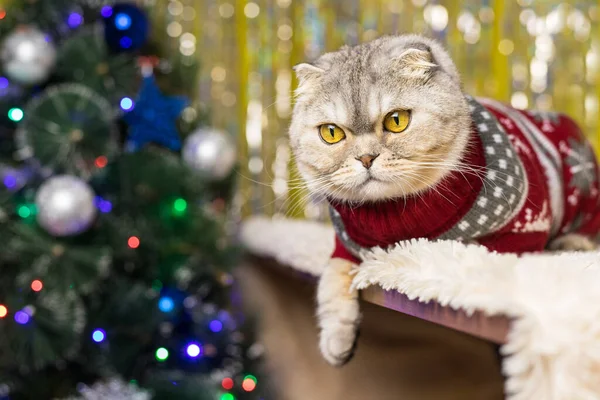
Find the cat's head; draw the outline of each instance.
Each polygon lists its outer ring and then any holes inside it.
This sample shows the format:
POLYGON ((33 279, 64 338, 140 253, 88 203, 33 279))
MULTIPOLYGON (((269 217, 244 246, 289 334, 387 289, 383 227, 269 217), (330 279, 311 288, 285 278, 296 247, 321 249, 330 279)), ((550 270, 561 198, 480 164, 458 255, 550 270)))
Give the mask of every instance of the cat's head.
POLYGON ((312 192, 342 201, 375 201, 408 196, 434 186, 449 172, 456 168, 467 146, 471 121, 468 105, 463 93, 458 72, 446 51, 435 41, 417 35, 406 35, 381 38, 355 47, 344 47, 338 51, 325 54, 312 64, 301 64, 295 67, 299 83, 290 131, 290 140, 300 171, 312 192))

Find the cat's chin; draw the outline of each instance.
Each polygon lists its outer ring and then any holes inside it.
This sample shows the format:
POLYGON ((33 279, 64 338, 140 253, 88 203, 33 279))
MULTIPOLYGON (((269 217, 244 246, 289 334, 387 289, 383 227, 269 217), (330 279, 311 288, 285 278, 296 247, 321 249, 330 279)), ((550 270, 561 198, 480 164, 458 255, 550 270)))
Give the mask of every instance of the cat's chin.
POLYGON ((334 199, 343 202, 379 202, 408 196, 412 194, 412 193, 404 191, 396 185, 374 178, 370 178, 354 188, 343 190, 337 190, 334 199))

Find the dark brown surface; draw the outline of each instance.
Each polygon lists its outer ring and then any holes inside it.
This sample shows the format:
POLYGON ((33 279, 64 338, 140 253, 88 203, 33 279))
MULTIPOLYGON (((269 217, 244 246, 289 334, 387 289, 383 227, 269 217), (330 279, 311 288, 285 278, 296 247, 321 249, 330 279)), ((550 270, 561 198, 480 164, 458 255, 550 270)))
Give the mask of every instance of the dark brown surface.
POLYGON ((394 291, 386 291, 376 286, 372 286, 361 292, 362 300, 401 312, 405 314, 475 336, 497 344, 505 344, 510 324, 510 319, 503 316, 487 316, 477 311, 470 315, 463 310, 456 310, 435 302, 424 303, 417 300, 411 300, 404 294, 394 291))
MULTIPOLYGON (((372 286, 361 292, 361 297, 364 301, 406 314, 414 317, 481 338, 496 344, 505 344, 510 325, 510 319, 503 316, 489 316, 477 311, 469 315, 463 310, 456 310, 435 302, 424 303, 417 300, 411 300, 404 294, 394 291, 386 291, 377 286, 372 286)), ((266 267, 276 269, 293 279, 297 279, 309 281, 316 281, 316 277, 296 271, 290 267, 281 265, 272 259, 252 256, 250 260, 266 267)))
POLYGON ((295 272, 268 259, 252 258, 238 272, 244 295, 244 303, 259 316, 259 337, 266 350, 268 375, 279 392, 275 398, 279 400, 464 400, 503 400, 503 382, 496 344, 397 311, 390 305, 386 308, 363 301, 361 307, 363 318, 355 357, 344 368, 334 368, 326 364, 318 351, 318 334, 315 315, 315 278, 295 272))

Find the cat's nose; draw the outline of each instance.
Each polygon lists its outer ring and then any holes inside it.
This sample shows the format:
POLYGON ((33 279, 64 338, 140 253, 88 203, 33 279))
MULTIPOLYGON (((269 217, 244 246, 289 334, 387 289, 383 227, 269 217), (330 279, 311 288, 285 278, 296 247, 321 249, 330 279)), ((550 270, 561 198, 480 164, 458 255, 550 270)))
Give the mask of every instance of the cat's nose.
POLYGON ((356 158, 357 160, 361 162, 366 169, 370 169, 374 160, 380 155, 378 154, 374 155, 370 155, 366 154, 368 155, 363 155, 359 157, 356 158))

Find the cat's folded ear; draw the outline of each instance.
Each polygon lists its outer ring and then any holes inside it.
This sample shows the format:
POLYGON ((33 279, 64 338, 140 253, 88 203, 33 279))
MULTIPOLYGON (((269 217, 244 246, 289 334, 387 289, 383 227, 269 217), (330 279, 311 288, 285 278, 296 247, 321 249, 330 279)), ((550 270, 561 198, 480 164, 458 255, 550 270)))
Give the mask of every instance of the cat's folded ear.
POLYGON ((325 72, 322 68, 320 68, 308 63, 302 63, 293 67, 294 72, 295 71, 298 82, 298 86, 295 92, 295 96, 301 96, 310 93, 317 87, 316 84, 320 79, 325 72))
POLYGON ((325 71, 320 68, 308 63, 301 63, 293 67, 300 86, 302 86, 310 82, 314 82, 322 76, 325 71))
POLYGON ((431 49, 425 45, 417 44, 414 46, 403 50, 397 55, 393 56, 393 67, 409 77, 420 79, 426 79, 432 75, 436 70, 438 66, 435 62, 431 49))

